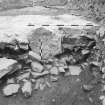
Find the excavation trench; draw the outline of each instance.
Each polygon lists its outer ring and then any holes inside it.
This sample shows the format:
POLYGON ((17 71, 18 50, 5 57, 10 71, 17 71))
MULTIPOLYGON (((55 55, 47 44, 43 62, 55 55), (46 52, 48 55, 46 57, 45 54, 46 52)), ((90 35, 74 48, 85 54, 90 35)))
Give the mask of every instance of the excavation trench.
POLYGON ((0 64, 2 68, 2 64, 2 63, 7 62, 7 63, 11 60, 13 60, 12 63, 6 65, 6 68, 3 68, 0 71, 1 83, 0 104, 3 105, 30 105, 28 104, 35 105, 76 105, 98 105, 97 103, 101 104, 98 98, 101 93, 100 89, 101 83, 101 74, 99 66, 100 58, 100 53, 97 47, 97 41, 98 37, 97 30, 99 30, 99 26, 93 22, 87 21, 81 17, 64 14, 64 15, 53 16, 33 15, 18 16, 14 17, 10 16, 4 17, 0 17, 0 64), (16 90, 11 89, 15 87, 16 90))

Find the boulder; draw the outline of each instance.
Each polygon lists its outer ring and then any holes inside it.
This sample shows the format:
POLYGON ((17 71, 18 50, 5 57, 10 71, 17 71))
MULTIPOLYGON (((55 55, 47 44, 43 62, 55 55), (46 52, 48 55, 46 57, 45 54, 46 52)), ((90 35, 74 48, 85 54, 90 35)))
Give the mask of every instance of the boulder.
POLYGON ((42 60, 43 59, 47 59, 50 58, 55 55, 61 52, 61 40, 60 42, 61 38, 59 37, 53 32, 47 29, 43 28, 38 28, 36 29, 32 32, 32 33, 28 38, 28 39, 30 43, 29 45, 33 52, 37 53, 37 54, 41 55, 42 60))

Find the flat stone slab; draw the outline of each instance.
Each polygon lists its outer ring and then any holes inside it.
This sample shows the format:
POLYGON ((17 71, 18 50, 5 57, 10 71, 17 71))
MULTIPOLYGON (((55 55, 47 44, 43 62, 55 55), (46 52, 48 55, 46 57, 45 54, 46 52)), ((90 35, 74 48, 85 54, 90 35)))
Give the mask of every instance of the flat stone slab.
POLYGON ((16 60, 4 58, 0 58, 0 79, 4 76, 9 73, 13 70, 14 66, 17 62, 16 60))

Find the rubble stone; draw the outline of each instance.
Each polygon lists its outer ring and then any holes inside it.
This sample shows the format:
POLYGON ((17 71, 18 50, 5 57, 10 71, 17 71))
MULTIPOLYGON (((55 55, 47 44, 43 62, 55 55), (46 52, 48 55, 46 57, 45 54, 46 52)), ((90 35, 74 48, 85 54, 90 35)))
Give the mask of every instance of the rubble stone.
POLYGON ((105 67, 102 68, 102 73, 105 73, 105 67))
POLYGON ((26 53, 24 54, 18 55, 18 60, 27 60, 28 56, 28 54, 26 53))
POLYGON ((98 66, 98 67, 102 64, 100 62, 94 61, 89 63, 95 65, 93 66, 98 66))
POLYGON ((40 84, 40 90, 44 90, 44 89, 46 86, 46 84, 40 84))
POLYGON ((64 67, 59 67, 58 71, 59 69, 59 72, 64 73, 65 73, 65 71, 64 67))
POLYGON ((39 78, 36 82, 34 89, 34 90, 38 90, 40 87, 40 80, 39 78))
POLYGON ((93 85, 83 85, 83 90, 88 92, 92 90, 93 89, 93 85))
POLYGON ((20 87, 20 85, 18 84, 10 84, 6 86, 3 88, 3 93, 5 96, 9 96, 17 93, 20 87))
POLYGON ((30 72, 26 72, 28 73, 24 73, 20 75, 17 77, 17 81, 23 80, 24 79, 28 79, 30 76, 30 72))
POLYGON ((80 74, 82 70, 80 66, 69 66, 69 68, 71 75, 79 75, 80 74))
POLYGON ((21 89, 23 94, 24 94, 25 97, 30 97, 32 93, 32 83, 30 81, 26 80, 25 82, 24 80, 24 83, 21 89))
POLYGON ((105 105, 105 96, 101 95, 103 96, 101 96, 98 98, 102 101, 102 105, 105 105))
POLYGON ((51 85, 47 80, 46 83, 46 87, 47 85, 50 89, 51 85))
POLYGON ((55 76, 51 75, 50 78, 52 82, 56 82, 58 80, 58 76, 55 76))
POLYGON ((54 75, 58 75, 59 73, 58 68, 56 67, 52 67, 50 71, 50 74, 54 75))
POLYGON ((32 51, 29 51, 29 58, 33 60, 37 60, 40 61, 41 60, 41 56, 38 54, 32 51))
POLYGON ((32 62, 31 65, 32 70, 36 72, 40 72, 39 73, 43 71, 44 68, 40 63, 36 62, 32 62))
POLYGON ((89 54, 90 51, 88 50, 82 50, 82 54, 84 55, 89 54))
POLYGON ((48 64, 45 65, 45 66, 48 70, 52 68, 52 65, 48 64))
POLYGON ((14 84, 15 83, 15 79, 13 78, 11 78, 7 80, 7 84, 14 84))
POLYGON ((0 78, 1 78, 7 74, 15 71, 14 68, 14 67, 17 63, 17 61, 12 59, 2 58, 0 58, 0 78))
POLYGON ((31 72, 31 73, 34 78, 38 78, 49 74, 49 72, 48 71, 44 71, 41 73, 35 72, 31 72))
POLYGON ((37 79, 34 89, 36 90, 41 89, 39 90, 43 90, 45 86, 44 83, 44 79, 42 78, 38 79, 37 79))
POLYGON ((20 49, 27 50, 29 49, 28 45, 29 43, 28 39, 23 37, 16 37, 16 39, 18 43, 20 49))

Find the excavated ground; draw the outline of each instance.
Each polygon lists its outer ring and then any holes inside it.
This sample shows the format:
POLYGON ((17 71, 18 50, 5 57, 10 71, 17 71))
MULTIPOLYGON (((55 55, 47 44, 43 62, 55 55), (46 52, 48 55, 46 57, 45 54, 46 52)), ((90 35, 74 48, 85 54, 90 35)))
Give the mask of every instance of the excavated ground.
MULTIPOLYGON (((60 74, 60 78, 57 82, 53 82, 51 87, 49 88, 46 87, 44 90, 40 90, 32 92, 32 97, 28 98, 24 98, 23 95, 19 94, 22 92, 20 92, 16 95, 15 95, 8 97, 4 97, 2 93, 2 91, 0 91, 0 105, 101 105, 102 103, 99 99, 100 95, 102 95, 101 86, 101 74, 96 72, 91 72, 91 70, 84 70, 79 74, 81 75, 76 76, 70 75, 65 77, 61 75, 60 74), (92 85, 92 89, 90 89, 84 90, 83 87, 84 84, 92 85)), ((61 24, 67 25, 67 28, 78 28, 78 26, 70 26, 73 25, 78 25, 80 26, 79 29, 83 29, 87 24, 97 25, 96 24, 90 21, 88 21, 84 19, 79 16, 75 16, 66 14, 58 16, 52 16, 54 17, 43 15, 32 15, 31 13, 31 16, 27 15, 13 16, 6 16, 0 17, 0 42, 4 41, 5 42, 9 39, 16 37, 13 35, 15 34, 19 34, 19 38, 22 38, 22 40, 34 29, 35 29, 41 26, 38 25, 49 24, 53 26, 44 28, 49 29, 53 31, 54 32, 58 30, 58 29, 56 26, 56 25, 61 24), (31 24, 31 26, 27 26, 30 24, 31 24), (9 36, 11 37, 6 37, 9 36)), ((1 85, 0 90, 5 86, 5 82, 1 82, 0 87, 1 85)), ((36 14, 42 12, 42 8, 41 11, 36 12, 36 14)), ((86 26, 90 28, 93 26, 86 26)), ((9 40, 10 42, 13 40, 9 40)))

